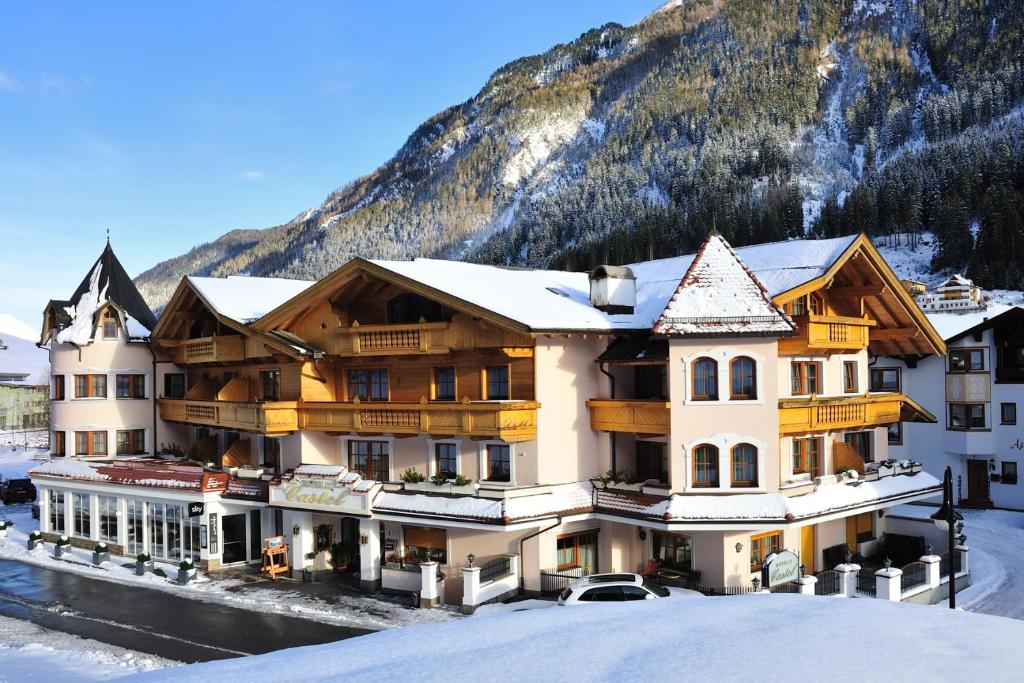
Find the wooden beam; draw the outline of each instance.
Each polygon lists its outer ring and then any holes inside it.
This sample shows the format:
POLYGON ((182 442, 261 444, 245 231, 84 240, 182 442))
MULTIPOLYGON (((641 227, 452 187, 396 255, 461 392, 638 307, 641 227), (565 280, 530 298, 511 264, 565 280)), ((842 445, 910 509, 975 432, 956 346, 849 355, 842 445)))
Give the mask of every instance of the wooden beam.
POLYGON ((879 296, 886 292, 887 288, 884 284, 872 284, 861 286, 837 286, 829 290, 829 295, 833 297, 844 298, 848 298, 870 296, 879 296))
POLYGON ((870 340, 875 341, 909 339, 917 337, 920 333, 920 329, 915 327, 888 327, 874 330, 870 332, 870 340))

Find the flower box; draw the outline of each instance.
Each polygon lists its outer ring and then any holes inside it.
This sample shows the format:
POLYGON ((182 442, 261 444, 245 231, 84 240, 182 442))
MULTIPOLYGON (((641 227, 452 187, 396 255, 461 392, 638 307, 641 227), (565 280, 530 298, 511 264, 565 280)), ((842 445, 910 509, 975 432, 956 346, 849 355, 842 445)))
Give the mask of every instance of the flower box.
POLYGON ((54 547, 54 559, 61 559, 66 555, 70 555, 71 548, 70 539, 66 536, 61 535, 59 538, 54 547))
POLYGON ((441 485, 428 481, 422 482, 407 482, 403 485, 406 491, 420 491, 428 493, 438 493, 458 495, 475 495, 478 489, 472 484, 462 486, 458 486, 452 483, 440 484, 441 485))
POLYGON ((27 542, 27 549, 30 551, 34 549, 43 545, 43 538, 40 531, 33 531, 29 536, 27 542))
POLYGON ((148 572, 152 572, 154 568, 154 561, 148 556, 144 557, 141 555, 136 558, 136 563, 135 572, 137 576, 143 576, 148 572))
POLYGON ((610 482, 607 486, 608 489, 636 492, 640 492, 645 484, 643 483, 630 484, 623 482, 610 482))
POLYGON ((92 556, 92 561, 94 565, 99 565, 110 560, 110 555, 109 551, 105 551, 101 552, 94 550, 92 556))

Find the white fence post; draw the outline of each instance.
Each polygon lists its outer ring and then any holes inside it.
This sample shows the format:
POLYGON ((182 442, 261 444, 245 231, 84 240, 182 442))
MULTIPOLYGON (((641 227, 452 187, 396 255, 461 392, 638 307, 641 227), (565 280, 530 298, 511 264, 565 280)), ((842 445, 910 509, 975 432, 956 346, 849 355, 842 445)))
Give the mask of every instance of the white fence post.
MULTIPOLYGON (((969 547, 965 545, 956 545, 954 550, 960 553, 960 573, 969 573, 969 547)), ((952 561, 952 557, 951 560, 950 573, 955 576, 957 572, 953 572, 952 561)))
POLYGON ((931 589, 938 588, 941 582, 941 557, 934 555, 925 555, 920 557, 919 561, 925 564, 925 584, 931 589))
POLYGON ((876 583, 876 597, 880 599, 900 602, 902 597, 901 577, 903 573, 901 569, 894 567, 889 567, 875 571, 876 583))
POLYGON ((815 586, 817 582, 817 577, 808 575, 798 578, 795 582, 799 587, 799 593, 802 595, 808 595, 815 596, 815 586))
POLYGON ((516 553, 508 553, 509 563, 509 572, 518 580, 520 576, 520 556, 516 553))
POLYGON ((463 614, 472 614, 475 610, 478 600, 480 589, 480 567, 463 567, 464 590, 462 608, 463 614))
POLYGON ((835 566, 835 571, 839 572, 841 585, 839 595, 849 598, 855 597, 857 585, 857 575, 861 568, 860 565, 852 563, 846 563, 835 566))
POLYGON ((440 602, 439 583, 437 579, 437 562, 424 562, 420 564, 421 576, 420 607, 428 608, 436 605, 440 602))

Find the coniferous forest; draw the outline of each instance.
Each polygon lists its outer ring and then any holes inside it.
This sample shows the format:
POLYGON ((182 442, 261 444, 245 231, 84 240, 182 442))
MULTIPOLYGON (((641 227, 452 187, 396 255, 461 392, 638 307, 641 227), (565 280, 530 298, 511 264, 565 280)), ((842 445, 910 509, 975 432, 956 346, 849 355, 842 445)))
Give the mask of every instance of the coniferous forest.
POLYGON ((713 226, 738 245, 806 236, 826 237, 862 231, 910 245, 927 232, 935 236, 935 271, 961 270, 986 287, 1024 288, 1024 62, 1024 15, 1013 0, 891 0, 883 2, 808 0, 687 0, 670 3, 633 27, 607 24, 540 55, 522 58, 497 70, 475 97, 439 113, 420 126, 391 160, 282 226, 261 230, 237 230, 141 274, 138 284, 156 306, 165 302, 182 275, 250 274, 318 278, 355 256, 385 258, 446 257, 501 264, 586 269, 603 262, 621 263, 691 252, 713 226))

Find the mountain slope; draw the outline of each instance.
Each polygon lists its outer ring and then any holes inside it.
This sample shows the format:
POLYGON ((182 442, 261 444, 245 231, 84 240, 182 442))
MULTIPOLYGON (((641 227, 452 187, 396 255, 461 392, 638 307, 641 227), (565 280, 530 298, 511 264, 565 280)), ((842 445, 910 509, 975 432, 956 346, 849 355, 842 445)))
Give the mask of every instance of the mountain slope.
MULTIPOLYGON (((934 231, 940 212, 915 210, 924 182, 903 191, 904 213, 879 209, 878 178, 892 162, 1006 116, 1024 95, 1021 60, 1022 20, 1011 0, 959 4, 936 0, 844 1, 674 0, 633 27, 607 24, 540 55, 522 58, 498 69, 474 98, 437 114, 419 127, 390 161, 284 225, 264 230, 238 230, 155 267, 137 278, 140 288, 154 306, 161 306, 184 274, 320 277, 355 255, 390 258, 430 255, 503 263, 585 268, 598 261, 623 262, 692 251, 712 225, 738 245, 806 233, 934 231), (858 212, 848 211, 847 197, 857 197, 858 212)), ((1014 189, 992 212, 1004 216, 1016 197, 1020 157, 1015 148, 1009 155, 1018 162, 1000 182, 1014 189)), ((977 202, 962 213, 978 220, 983 207, 977 202)))

